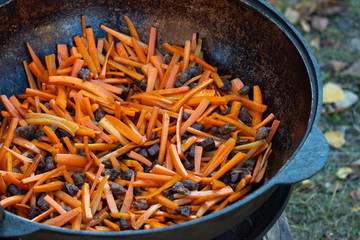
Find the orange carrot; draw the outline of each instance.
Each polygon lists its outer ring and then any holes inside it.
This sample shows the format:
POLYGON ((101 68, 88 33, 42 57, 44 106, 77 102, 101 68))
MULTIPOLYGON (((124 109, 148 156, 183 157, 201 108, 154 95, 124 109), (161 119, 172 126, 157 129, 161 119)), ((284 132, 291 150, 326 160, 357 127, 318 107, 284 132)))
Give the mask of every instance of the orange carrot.
POLYGON ((93 215, 90 206, 90 201, 89 184, 85 182, 82 187, 82 197, 81 201, 82 205, 81 204, 82 209, 83 219, 87 221, 90 221, 93 217, 93 215))
POLYGON ((270 116, 268 116, 261 122, 257 125, 253 127, 256 131, 257 130, 260 128, 265 126, 269 123, 274 119, 275 119, 275 115, 272 113, 270 114, 268 115, 270 116))
POLYGON ((75 36, 74 39, 76 45, 79 51, 82 55, 89 69, 93 74, 96 79, 98 76, 98 72, 95 66, 93 61, 90 56, 84 44, 80 38, 79 36, 75 36))
POLYGON ((155 85, 156 80, 158 72, 158 69, 154 67, 152 67, 150 66, 148 75, 147 79, 147 83, 146 92, 149 92, 153 90, 155 85))
POLYGON ((194 172, 196 173, 200 173, 201 160, 202 156, 203 148, 202 146, 195 146, 194 161, 194 172))
POLYGON ((140 62, 144 64, 146 63, 146 58, 144 49, 139 44, 137 40, 133 37, 131 38, 132 46, 133 47, 136 54, 140 62))
MULTIPOLYGON (((172 186, 183 177, 179 176, 181 175, 175 174, 170 180, 165 183, 159 188, 145 196, 137 196, 136 199, 144 199, 151 198, 159 194, 164 190, 171 187, 172 186)), ((130 188, 130 185, 129 186, 130 188)))
POLYGON ((190 50, 191 42, 188 40, 186 40, 185 43, 184 52, 183 63, 181 71, 183 72, 187 69, 189 64, 190 50))
POLYGON ((58 216, 44 222, 42 224, 49 225, 60 227, 67 223, 68 222, 72 219, 76 217, 77 215, 81 213, 81 208, 79 207, 70 211, 58 216))
POLYGON ((132 174, 131 177, 131 179, 127 190, 125 196, 122 207, 121 208, 120 213, 128 213, 132 204, 133 200, 133 190, 134 174, 132 174))
POLYGON ((69 57, 67 47, 65 44, 57 44, 57 54, 58 64, 61 65, 65 59, 67 59, 69 57))
MULTIPOLYGON (((150 56, 151 58, 154 54, 155 50, 156 39, 157 29, 155 27, 151 27, 149 41, 148 49, 147 54, 146 63, 149 63, 150 61, 150 56)), ((135 38, 138 40, 139 40, 139 38, 135 38)))
POLYGON ((170 144, 170 148, 169 148, 171 159, 172 157, 173 163, 178 174, 182 176, 183 177, 187 177, 188 175, 188 174, 185 169, 179 157, 178 153, 174 144, 170 144))
POLYGON ((149 208, 146 210, 146 212, 137 219, 134 229, 140 229, 140 227, 144 224, 145 220, 149 218, 154 212, 162 206, 161 204, 156 204, 154 205, 153 205, 149 208))
POLYGON ((41 62, 33 50, 28 42, 26 44, 28 49, 31 56, 31 57, 36 65, 40 70, 42 72, 46 71, 45 70, 45 69, 41 62))
POLYGON ((134 26, 132 22, 128 16, 124 15, 123 16, 128 26, 130 33, 135 39, 139 40, 139 37, 135 27, 134 26))
POLYGON ((98 73, 99 72, 101 71, 100 63, 99 62, 98 55, 96 50, 96 46, 94 37, 93 30, 92 28, 86 28, 86 37, 88 45, 88 51, 93 62, 98 73))
POLYGON ((271 129, 266 140, 268 144, 269 143, 270 143, 274 136, 279 126, 280 122, 280 121, 275 119, 272 124, 271 129))
POLYGON ((62 164, 71 166, 84 167, 88 161, 86 157, 81 156, 72 154, 57 154, 55 157, 55 162, 62 164))
POLYGON ((206 87, 214 81, 212 79, 208 79, 201 84, 192 89, 187 93, 186 94, 182 99, 177 102, 176 103, 172 108, 171 110, 175 112, 177 112, 179 109, 181 105, 182 105, 191 97, 196 93, 206 87))

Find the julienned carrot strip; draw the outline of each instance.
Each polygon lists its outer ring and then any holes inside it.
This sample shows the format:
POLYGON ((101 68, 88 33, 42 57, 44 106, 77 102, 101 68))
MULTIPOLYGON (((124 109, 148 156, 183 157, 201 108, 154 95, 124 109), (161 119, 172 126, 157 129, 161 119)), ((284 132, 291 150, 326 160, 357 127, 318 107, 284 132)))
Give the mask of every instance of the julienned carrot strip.
POLYGON ((252 189, 252 185, 249 185, 247 186, 238 192, 235 193, 231 195, 228 199, 228 200, 230 203, 234 202, 238 200, 242 197, 252 189))
MULTIPOLYGON (((216 71, 216 69, 208 64, 200 58, 197 56, 191 53, 189 57, 190 62, 191 61, 194 61, 198 63, 207 69, 211 70, 212 71, 216 71)), ((166 50, 173 53, 177 53, 184 57, 184 52, 182 48, 173 45, 172 47, 170 44, 166 43, 164 43, 163 46, 166 50)))
POLYGON ((105 79, 106 77, 106 73, 108 60, 113 49, 114 45, 114 43, 111 43, 111 44, 108 51, 107 52, 104 59, 104 63, 103 65, 100 73, 99 76, 100 79, 105 79))
POLYGON ((55 157, 55 162, 62 164, 71 166, 84 167, 88 161, 86 157, 81 156, 72 154, 57 154, 55 157))
MULTIPOLYGON (((117 38, 122 42, 125 44, 130 46, 133 47, 131 40, 131 37, 129 36, 118 32, 103 25, 99 25, 101 26, 99 27, 108 33, 109 33, 113 36, 117 38)), ((138 40, 139 45, 140 45, 145 49, 143 50, 147 51, 147 45, 139 41, 138 40)))
POLYGON ((26 44, 32 59, 33 59, 34 62, 41 71, 42 72, 46 71, 45 70, 45 69, 41 62, 33 50, 28 42, 26 44))
POLYGON ((148 210, 147 208, 146 212, 137 219, 134 229, 140 229, 140 227, 144 224, 145 220, 149 218, 154 212, 162 206, 161 204, 154 204, 156 205, 152 205, 148 210))
POLYGON ((100 203, 101 199, 101 197, 105 184, 107 181, 109 177, 109 175, 105 175, 101 180, 97 187, 97 188, 93 195, 92 200, 90 204, 91 208, 91 214, 94 215, 95 215, 96 212, 100 203))
MULTIPOLYGON (((150 57, 152 57, 154 55, 155 51, 156 40, 157 30, 155 27, 151 27, 150 33, 149 42, 147 53, 146 63, 149 63, 150 61, 150 57)), ((139 40, 138 37, 137 40, 139 40)))
POLYGON ((65 44, 57 44, 57 54, 58 64, 61 65, 63 61, 69 57, 67 47, 65 44))
POLYGON ((177 65, 175 65, 169 70, 171 71, 168 78, 167 79, 166 83, 165 88, 166 89, 174 88, 177 77, 176 77, 179 71, 180 67, 180 66, 176 64, 177 65))
POLYGON ((70 211, 58 216, 44 222, 42 224, 49 225, 60 227, 67 223, 68 222, 72 219, 74 218, 79 214, 81 214, 81 208, 79 207, 70 211))
POLYGON ((93 62, 98 73, 99 72, 101 71, 101 70, 99 61, 96 49, 95 39, 94 38, 93 29, 91 28, 86 28, 86 37, 88 45, 88 51, 93 62))
POLYGON ((3 103, 3 104, 8 112, 9 112, 12 117, 17 118, 20 120, 22 119, 22 116, 20 114, 11 103, 8 98, 4 95, 1 95, 0 98, 3 103))
MULTIPOLYGON (((139 135, 140 134, 136 131, 134 131, 129 127, 125 124, 119 119, 115 117, 108 115, 106 115, 105 118, 107 120, 119 131, 119 133, 134 142, 138 144, 141 144, 145 142, 145 140, 143 136, 139 135)), ((123 145, 125 145, 124 143, 123 145)))
POLYGON ((149 173, 138 172, 136 176, 137 179, 149 180, 160 181, 164 182, 165 181, 169 181, 172 177, 168 175, 164 175, 149 173))
POLYGON ((154 67, 151 67, 150 65, 147 79, 147 83, 146 92, 149 92, 153 90, 155 86, 156 78, 157 80, 158 69, 154 67))
POLYGON ((253 127, 255 130, 259 130, 258 129, 265 126, 269 123, 274 119, 275 119, 275 115, 272 113, 270 114, 262 121, 257 125, 253 127))
POLYGON ((196 215, 198 218, 203 216, 206 212, 208 210, 217 203, 225 198, 226 197, 218 197, 212 200, 209 200, 202 204, 202 205, 198 211, 197 211, 196 215))
POLYGON ((190 52, 191 42, 188 40, 185 41, 184 54, 183 59, 183 63, 181 71, 184 72, 188 68, 189 62, 190 52))
POLYGON ((235 126, 241 130, 245 133, 251 136, 255 136, 256 132, 257 131, 248 126, 239 120, 237 121, 231 118, 224 116, 221 115, 217 113, 214 113, 213 116, 219 119, 229 123, 235 126))
POLYGON ((201 160, 202 156, 203 148, 202 146, 195 146, 194 159, 194 172, 196 173, 200 173, 201 160))
POLYGON ((184 108, 182 107, 181 106, 179 113, 179 117, 177 118, 176 125, 176 134, 175 138, 172 139, 172 144, 176 138, 176 143, 177 151, 180 157, 183 157, 183 153, 184 151, 182 147, 181 136, 181 130, 182 120, 184 108))
POLYGON ((152 164, 153 163, 141 155, 133 151, 130 151, 129 156, 128 154, 129 158, 132 158, 148 166, 149 168, 152 164))
POLYGON ((151 116, 147 127, 146 136, 147 139, 151 139, 152 134, 152 130, 155 126, 159 111, 159 108, 156 106, 154 106, 152 112, 151 111, 151 116))
POLYGON ((160 84, 160 89, 163 89, 166 85, 173 68, 177 62, 178 62, 180 58, 180 54, 176 53, 175 53, 172 58, 167 70, 160 84))
POLYGON ((47 126, 44 126, 43 129, 44 132, 54 144, 61 143, 60 140, 52 129, 47 126))
POLYGON ((70 76, 75 77, 77 77, 84 64, 84 60, 80 59, 76 59, 73 65, 72 70, 70 74, 70 76))
POLYGON ((34 187, 34 191, 35 193, 44 192, 49 192, 56 191, 64 188, 64 182, 60 181, 56 181, 54 182, 53 182, 34 187))
POLYGON ((38 88, 32 75, 28 67, 28 65, 26 61, 24 59, 23 64, 27 78, 29 85, 29 86, 31 89, 35 89, 37 90, 38 88))
MULTIPOLYGON (((172 186, 178 181, 181 180, 182 177, 180 175, 176 174, 170 180, 165 183, 159 188, 145 196, 137 196, 136 199, 144 199, 151 198, 162 192, 164 190, 171 187, 172 186)), ((130 185, 129 186, 130 188, 130 185)))
POLYGON ((186 131, 191 125, 195 123, 198 118, 203 114, 208 106, 209 106, 210 102, 205 97, 198 106, 185 123, 181 126, 180 135, 181 135, 186 132, 186 131))
POLYGON ((4 208, 8 208, 6 207, 11 206, 22 201, 24 197, 24 195, 17 195, 13 196, 3 199, 0 201, 0 205, 4 208))
POLYGON ((112 60, 108 60, 108 64, 112 66, 128 75, 138 80, 141 80, 145 78, 145 76, 134 71, 127 68, 121 64, 118 63, 112 60))
POLYGON ((87 66, 89 69, 93 74, 96 79, 98 76, 98 72, 95 65, 86 48, 84 44, 80 38, 79 36, 75 36, 74 39, 76 45, 79 51, 82 55, 85 62, 86 62, 87 66))
POLYGON ((120 213, 129 213, 129 211, 133 201, 133 190, 134 174, 132 174, 131 177, 131 179, 127 190, 125 196, 122 207, 121 208, 120 213))
POLYGON ((239 163, 247 157, 247 155, 241 152, 238 152, 234 157, 218 170, 212 177, 213 179, 217 179, 224 175, 224 174, 239 163))
POLYGON ((6 161, 4 157, 6 151, 5 147, 10 147, 10 145, 13 139, 18 123, 18 119, 16 118, 12 118, 10 124, 8 128, 8 131, 2 147, 0 151, 0 159, 1 161, 0 170, 5 170, 6 168, 6 161))
POLYGON ((159 163, 162 164, 164 160, 165 156, 166 148, 167 144, 167 140, 169 127, 170 119, 169 115, 165 113, 164 115, 163 113, 162 122, 163 126, 161 134, 160 146, 158 160, 159 163))
POLYGON ((31 159, 16 152, 12 150, 5 146, 2 147, 7 151, 13 156, 19 160, 23 163, 32 163, 32 160, 31 159))
POLYGON ((203 89, 213 82, 213 79, 208 79, 201 84, 192 89, 187 93, 186 94, 181 100, 177 101, 175 105, 173 106, 171 110, 175 112, 177 112, 184 103, 196 93, 203 89))
MULTIPOLYGON (((105 117, 101 119, 100 122, 99 122, 102 127, 111 134, 115 136, 116 136, 117 140, 123 145, 128 145, 129 143, 129 142, 118 130, 108 119, 108 118, 105 117)), ((114 118, 117 120, 119 119, 114 118)))
POLYGON ((55 200, 48 195, 47 194, 44 198, 45 203, 46 202, 52 207, 59 213, 61 214, 65 214, 66 212, 55 200))
POLYGON ((82 206, 81 204, 82 210, 83 219, 86 221, 88 221, 92 220, 93 216, 90 205, 90 195, 89 190, 90 192, 89 185, 89 184, 85 182, 82 187, 82 196, 81 200, 82 206))
POLYGON ((140 62, 144 64, 146 63, 146 58, 144 49, 139 44, 137 40, 133 37, 131 38, 132 46, 140 62))
POLYGON ((170 144, 169 149, 170 155, 172 159, 173 163, 178 174, 183 177, 187 177, 188 175, 188 174, 185 169, 179 157, 178 153, 174 144, 170 144))
POLYGON ((124 15, 123 16, 128 26, 130 33, 132 36, 133 37, 138 40, 139 40, 139 37, 135 27, 134 26, 132 22, 128 16, 124 15))
POLYGON ((36 222, 40 222, 40 221, 48 216, 54 212, 55 210, 54 208, 50 207, 48 210, 39 215, 32 219, 31 220, 31 221, 36 222))
POLYGON ((228 196, 235 192, 233 190, 230 186, 226 186, 226 187, 220 189, 214 190, 196 191, 191 191, 188 195, 177 193, 174 194, 174 198, 188 198, 192 199, 202 197, 214 198, 217 197, 228 196))
POLYGON ((175 172, 165 167, 158 164, 154 164, 156 165, 152 168, 151 172, 154 173, 159 174, 172 176, 176 174, 175 172))
POLYGON ((266 139, 267 143, 270 143, 274 136, 279 126, 280 122, 279 120, 274 120, 272 124, 271 129, 269 133, 267 138, 266 139))

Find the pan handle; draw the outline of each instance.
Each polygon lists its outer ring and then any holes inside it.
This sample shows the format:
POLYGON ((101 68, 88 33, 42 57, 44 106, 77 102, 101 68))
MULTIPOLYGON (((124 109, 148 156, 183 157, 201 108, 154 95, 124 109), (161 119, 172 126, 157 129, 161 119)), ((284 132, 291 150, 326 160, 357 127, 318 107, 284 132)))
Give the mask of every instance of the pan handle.
POLYGON ((296 183, 311 177, 321 170, 325 165, 327 161, 329 153, 329 146, 322 132, 315 126, 311 131, 309 135, 301 149, 295 157, 295 158, 290 161, 288 165, 287 163, 274 179, 276 181, 272 184, 291 184, 296 183))
MULTIPOLYGON (((24 236, 39 230, 40 229, 39 224, 34 223, 27 220, 23 219, 8 212, 5 212, 4 217, 3 219, 0 219, 0 238, 6 238, 24 236)), ((0 205, 0 211, 4 211, 2 207, 0 205)), ((2 215, 1 212, 0 215, 2 215)))

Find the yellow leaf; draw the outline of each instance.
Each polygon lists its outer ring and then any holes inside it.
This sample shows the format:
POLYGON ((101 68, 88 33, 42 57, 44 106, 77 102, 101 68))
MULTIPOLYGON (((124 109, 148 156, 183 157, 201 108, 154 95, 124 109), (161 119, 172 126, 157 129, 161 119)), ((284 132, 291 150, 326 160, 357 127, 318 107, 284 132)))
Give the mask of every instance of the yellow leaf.
POLYGON ((337 177, 341 179, 346 179, 348 175, 352 174, 354 171, 354 170, 348 167, 342 167, 344 168, 339 168, 336 174, 337 177))
POLYGON ((328 141, 329 145, 335 148, 339 148, 343 146, 345 143, 346 142, 344 137, 343 132, 339 131, 329 131, 331 132, 327 132, 324 134, 327 141, 328 141))
POLYGON ((323 103, 334 103, 343 100, 345 96, 342 88, 339 86, 333 83, 326 83, 323 87, 323 103))

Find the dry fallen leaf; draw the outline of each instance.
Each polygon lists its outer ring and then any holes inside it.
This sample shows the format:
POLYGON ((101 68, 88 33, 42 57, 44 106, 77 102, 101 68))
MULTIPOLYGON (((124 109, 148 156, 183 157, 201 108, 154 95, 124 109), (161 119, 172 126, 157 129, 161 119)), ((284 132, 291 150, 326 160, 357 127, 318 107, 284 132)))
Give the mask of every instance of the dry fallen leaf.
POLYGON ((329 145, 335 148, 339 148, 342 147, 345 143, 345 139, 343 133, 344 132, 338 131, 329 131, 331 132, 327 132, 324 134, 327 141, 328 141, 329 145))
POLYGON ((329 23, 329 19, 325 17, 320 17, 315 15, 315 16, 312 17, 312 23, 311 21, 312 28, 321 32, 325 30, 327 27, 329 23))
POLYGON ((336 176, 340 179, 346 179, 348 176, 349 175, 353 173, 354 171, 354 170, 348 167, 342 167, 344 168, 339 168, 337 172, 336 171, 336 176))
POLYGON ((300 20, 300 24, 302 28, 305 32, 310 32, 311 30, 311 28, 309 24, 306 20, 302 19, 300 20))
POLYGON ((355 63, 347 69, 341 73, 343 74, 341 75, 350 75, 358 77, 360 77, 360 62, 357 62, 355 63))
POLYGON ((349 167, 355 170, 360 170, 360 159, 358 160, 357 160, 351 163, 349 167))
POLYGON ((360 187, 356 188, 352 191, 351 192, 349 195, 351 199, 355 201, 359 199, 360 195, 360 187))
POLYGON ((356 212, 360 212, 360 206, 356 205, 354 205, 352 209, 351 210, 351 211, 356 212))
POLYGON ((311 46, 317 49, 318 50, 320 50, 320 36, 318 36, 316 37, 310 41, 310 46, 311 46))
POLYGON ((293 24, 295 24, 299 22, 300 18, 300 13, 297 11, 289 7, 285 9, 284 16, 293 24))
POLYGON ((335 103, 335 108, 337 112, 342 112, 347 109, 348 109, 353 105, 357 103, 359 99, 359 96, 351 91, 347 90, 344 90, 344 99, 335 103))
POLYGON ((334 103, 343 100, 345 96, 344 93, 344 92, 341 87, 336 84, 332 83, 326 83, 323 87, 323 103, 334 103))
POLYGON ((347 67, 349 65, 345 62, 334 60, 329 60, 328 62, 333 68, 335 72, 337 72, 341 71, 347 67))

